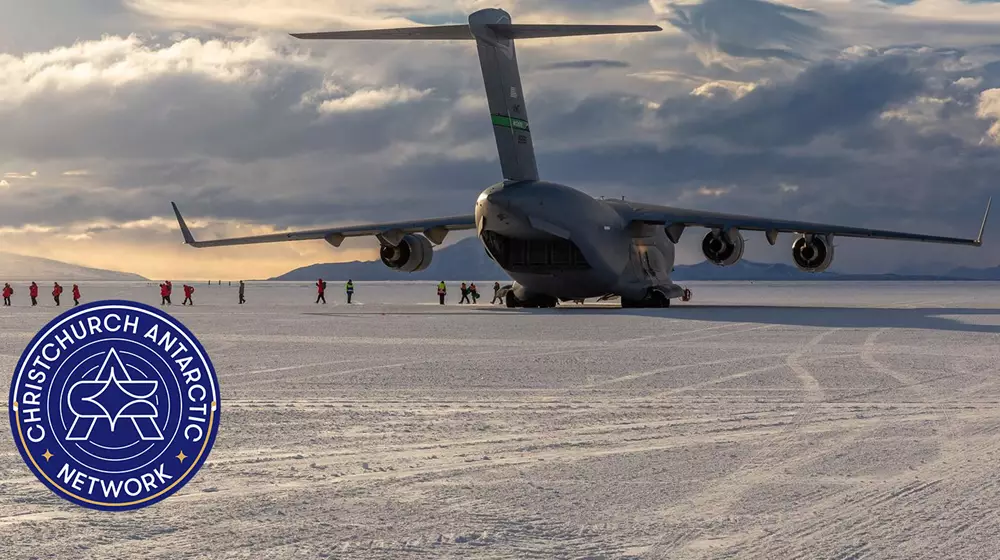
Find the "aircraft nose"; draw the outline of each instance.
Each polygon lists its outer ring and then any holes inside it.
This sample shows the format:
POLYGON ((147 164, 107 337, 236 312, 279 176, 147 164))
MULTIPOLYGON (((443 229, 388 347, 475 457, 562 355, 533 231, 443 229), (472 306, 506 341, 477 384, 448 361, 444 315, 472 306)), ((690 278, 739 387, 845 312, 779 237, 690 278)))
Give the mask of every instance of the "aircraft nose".
POLYGON ((480 194, 479 200, 484 203, 491 204, 498 204, 503 197, 501 192, 487 190, 480 194))
POLYGON ((480 196, 477 204, 487 210, 494 211, 501 209, 509 209, 510 196, 506 196, 504 192, 496 190, 485 190, 480 196))
POLYGON ((480 228, 486 228, 493 231, 506 232, 520 231, 524 226, 524 222, 521 218, 513 203, 512 196, 501 189, 488 189, 480 194, 476 208, 476 218, 480 228))

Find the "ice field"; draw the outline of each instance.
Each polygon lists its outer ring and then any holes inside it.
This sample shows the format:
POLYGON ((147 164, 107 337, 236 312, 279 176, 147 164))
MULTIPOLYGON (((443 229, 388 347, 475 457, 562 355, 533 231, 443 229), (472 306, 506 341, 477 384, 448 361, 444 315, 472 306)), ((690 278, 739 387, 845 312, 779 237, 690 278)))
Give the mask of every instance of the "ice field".
MULTIPOLYGON (((572 303, 553 310, 513 310, 489 305, 492 282, 477 283, 485 297, 477 307, 456 305, 458 283, 449 282, 449 306, 437 306, 433 283, 356 283, 356 306, 345 305, 342 282, 329 281, 328 305, 315 305, 311 283, 248 283, 246 305, 237 305, 236 287, 196 284, 195 307, 185 308, 179 280, 170 311, 200 337, 219 373, 222 396, 222 425, 211 457, 195 479, 176 495, 148 509, 114 514, 84 510, 56 497, 32 476, 16 451, 4 413, 0 449, 0 558, 624 558, 883 559, 1000 558, 1000 283, 689 283, 695 300, 669 309, 630 310, 572 303)), ((44 282, 40 307, 28 307, 27 286, 15 285, 14 308, 0 308, 0 376, 5 398, 19 354, 35 332, 57 313, 44 282)), ((149 283, 81 283, 85 301, 117 297, 158 304, 157 282, 149 283)))

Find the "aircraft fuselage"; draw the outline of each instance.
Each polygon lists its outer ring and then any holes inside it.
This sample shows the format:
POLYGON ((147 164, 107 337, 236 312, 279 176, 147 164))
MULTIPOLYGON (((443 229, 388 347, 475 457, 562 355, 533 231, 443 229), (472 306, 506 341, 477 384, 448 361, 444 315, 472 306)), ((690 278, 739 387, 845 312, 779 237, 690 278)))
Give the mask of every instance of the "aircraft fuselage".
POLYGON ((501 182, 480 193, 475 210, 477 233, 487 252, 515 281, 511 288, 519 301, 526 302, 548 297, 564 301, 618 294, 623 300, 640 301, 648 297, 651 288, 659 288, 670 297, 679 297, 683 290, 670 281, 674 258, 674 246, 661 226, 630 222, 624 218, 629 203, 623 201, 596 199, 571 187, 544 181, 501 182))

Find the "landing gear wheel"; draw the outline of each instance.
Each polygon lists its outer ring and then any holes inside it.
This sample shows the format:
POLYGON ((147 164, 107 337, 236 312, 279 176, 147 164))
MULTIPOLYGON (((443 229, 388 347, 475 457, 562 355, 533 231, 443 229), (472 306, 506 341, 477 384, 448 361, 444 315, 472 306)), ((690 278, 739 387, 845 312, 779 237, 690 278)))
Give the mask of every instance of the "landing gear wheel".
POLYGON ((670 301, 665 292, 658 289, 652 289, 647 292, 646 298, 639 300, 633 300, 621 298, 621 308, 670 308, 670 301))
POLYGON ((515 308, 519 307, 519 301, 510 290, 505 296, 505 303, 507 308, 515 308))
POLYGON ((505 303, 507 308, 552 308, 556 307, 558 300, 552 297, 543 295, 533 296, 526 300, 522 300, 515 296, 513 292, 509 291, 505 296, 505 303))
POLYGON ((650 307, 664 308, 668 308, 670 305, 670 301, 666 294, 659 290, 655 289, 651 291, 649 301, 650 299, 650 307))

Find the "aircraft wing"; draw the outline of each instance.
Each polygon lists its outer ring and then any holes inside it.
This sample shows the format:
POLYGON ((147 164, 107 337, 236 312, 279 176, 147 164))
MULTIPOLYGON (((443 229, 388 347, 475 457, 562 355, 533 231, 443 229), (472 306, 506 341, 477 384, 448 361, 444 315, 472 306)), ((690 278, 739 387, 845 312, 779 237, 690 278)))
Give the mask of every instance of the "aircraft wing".
POLYGON ((199 241, 194 238, 175 203, 171 202, 173 209, 186 244, 198 248, 305 240, 315 240, 322 239, 335 246, 339 246, 346 237, 380 236, 396 244, 404 234, 421 233, 436 244, 441 244, 448 231, 475 229, 475 219, 473 215, 445 217, 403 222, 397 222, 295 231, 261 235, 199 241))
POLYGON ((694 226, 724 230, 732 228, 740 230, 762 231, 766 233, 768 242, 773 245, 779 232, 828 235, 847 237, 913 241, 973 246, 981 246, 985 227, 992 199, 987 203, 984 217, 977 237, 973 239, 949 237, 847 226, 797 221, 765 218, 743 215, 700 211, 648 204, 613 201, 626 218, 632 221, 666 225, 668 237, 676 243, 685 227, 694 226))

